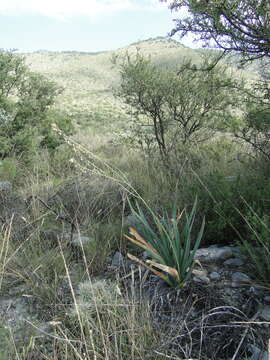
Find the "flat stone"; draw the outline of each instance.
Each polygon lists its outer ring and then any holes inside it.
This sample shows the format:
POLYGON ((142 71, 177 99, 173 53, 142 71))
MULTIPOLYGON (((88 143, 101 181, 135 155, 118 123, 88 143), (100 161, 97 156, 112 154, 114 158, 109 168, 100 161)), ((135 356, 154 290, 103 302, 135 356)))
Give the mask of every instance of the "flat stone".
POLYGON ((232 274, 232 281, 239 282, 243 282, 248 283, 252 282, 251 278, 247 275, 241 272, 236 272, 232 274))
POLYGON ((210 282, 210 279, 206 276, 194 276, 193 280, 198 283, 207 284, 211 283, 210 282))
POLYGON ((241 272, 236 272, 232 274, 232 287, 239 287, 241 286, 252 282, 251 278, 247 275, 241 272))
POLYGON ((223 265, 228 266, 240 266, 244 265, 244 261, 242 259, 238 258, 231 258, 227 260, 223 263, 223 265))
POLYGON ((195 256, 195 260, 199 260, 200 262, 209 263, 218 262, 223 261, 233 256, 232 248, 230 247, 223 247, 219 248, 215 247, 211 247, 207 248, 197 249, 195 256))
POLYGON ((260 313, 260 318, 266 321, 270 321, 270 306, 268 305, 267 305, 263 307, 260 313))
POLYGON ((217 272, 214 271, 210 273, 209 276, 211 280, 216 281, 220 279, 221 277, 221 275, 217 272))

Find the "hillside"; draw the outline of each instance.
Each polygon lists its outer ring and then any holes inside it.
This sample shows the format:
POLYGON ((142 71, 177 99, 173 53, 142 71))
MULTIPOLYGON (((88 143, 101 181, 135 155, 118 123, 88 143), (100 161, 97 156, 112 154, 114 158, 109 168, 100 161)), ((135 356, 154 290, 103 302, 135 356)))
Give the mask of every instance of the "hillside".
POLYGON ((27 68, 18 76, 17 54, 2 53, 1 79, 2 83, 0 142, 2 153, 0 160, 0 291, 0 360, 62 359, 71 360, 162 360, 166 359, 241 360, 269 359, 270 319, 270 203, 269 102, 255 89, 250 96, 239 87, 231 86, 231 78, 242 76, 251 81, 258 76, 257 64, 240 72, 235 58, 228 70, 213 69, 213 73, 184 68, 177 77, 169 72, 163 73, 140 60, 125 70, 127 89, 122 95, 128 105, 142 107, 141 117, 131 119, 123 104, 112 93, 120 78, 111 58, 139 51, 162 67, 173 68, 188 57, 197 64, 207 49, 192 50, 172 40, 156 37, 112 52, 89 53, 40 51, 24 55, 30 68, 57 82, 64 89, 55 106, 72 115, 72 119, 51 109, 53 90, 49 81, 31 76, 27 68), (54 123, 69 137, 63 137, 52 131, 54 123), (73 135, 69 132, 71 119, 78 126, 73 135), (129 102, 130 93, 132 97, 139 102, 129 102))
POLYGON ((199 50, 195 50, 188 48, 173 40, 162 38, 157 38, 135 43, 127 47, 119 49, 115 51, 95 53, 65 52, 56 53, 43 51, 24 55, 27 63, 33 71, 40 72, 56 82, 65 89, 63 93, 59 98, 58 106, 74 116, 80 123, 102 121, 112 117, 116 119, 122 116, 121 104, 113 97, 113 88, 117 83, 117 70, 113 65, 111 61, 113 55, 123 55, 127 52, 132 53, 139 51, 146 56, 150 56, 157 64, 171 66, 175 66, 184 58, 190 57, 197 61, 199 60, 199 50))

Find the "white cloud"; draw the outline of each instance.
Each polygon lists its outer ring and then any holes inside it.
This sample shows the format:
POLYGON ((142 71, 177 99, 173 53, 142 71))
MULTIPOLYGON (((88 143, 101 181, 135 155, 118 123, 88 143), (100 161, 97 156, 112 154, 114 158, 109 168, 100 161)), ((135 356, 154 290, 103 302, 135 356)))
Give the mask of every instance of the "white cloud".
POLYGON ((60 19, 64 19, 79 15, 89 16, 94 18, 98 15, 105 14, 117 11, 136 8, 153 9, 157 9, 164 7, 164 3, 160 3, 159 0, 0 0, 0 14, 5 15, 26 15, 24 14, 41 15, 60 19))
POLYGON ((122 10, 130 8, 133 3, 129 0, 0 0, 0 14, 11 15, 23 15, 27 14, 40 15, 62 19, 79 15, 83 15, 93 17, 100 14, 109 12, 122 10))

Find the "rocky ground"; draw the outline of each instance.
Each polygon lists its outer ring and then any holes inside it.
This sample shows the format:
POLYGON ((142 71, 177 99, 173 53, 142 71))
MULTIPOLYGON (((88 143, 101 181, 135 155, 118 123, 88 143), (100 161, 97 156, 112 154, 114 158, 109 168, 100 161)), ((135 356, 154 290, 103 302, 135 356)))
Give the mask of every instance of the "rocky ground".
MULTIPOLYGON (((247 266, 247 259, 241 253, 239 247, 222 247, 212 246, 208 248, 199 249, 196 254, 196 264, 194 273, 191 280, 181 289, 177 290, 169 288, 162 280, 142 269, 137 270, 137 286, 140 291, 140 295, 145 297, 150 302, 153 316, 153 323, 158 329, 162 327, 167 338, 162 347, 177 348, 177 354, 190 358, 196 358, 199 352, 209 359, 245 359, 243 353, 248 354, 250 360, 269 359, 266 349, 270 335, 270 290, 258 285, 246 272, 247 266)), ((112 260, 112 265, 123 267, 134 266, 119 253, 116 253, 112 260)), ((125 285, 128 289, 130 280, 126 280, 125 285)))
MULTIPOLYGON (((104 278, 119 281, 123 293, 127 296, 135 296, 138 300, 149 303, 153 327, 162 334, 163 340, 158 351, 170 351, 185 359, 197 358, 226 360, 231 359, 267 360, 269 356, 267 349, 270 336, 270 290, 258 284, 255 278, 248 272, 248 258, 243 255, 239 247, 233 246, 222 247, 213 245, 198 250, 195 257, 195 267, 191 278, 183 288, 177 290, 168 287, 162 280, 143 268, 131 262, 123 253, 117 252, 108 260, 104 278)), ((0 315, 1 321, 0 348, 4 354, 6 346, 6 332, 11 333, 15 343, 24 341, 25 337, 34 336, 38 339, 40 346, 46 346, 54 330, 55 321, 48 316, 41 317, 33 299, 25 285, 15 283, 9 289, 5 288, 0 295, 0 315)), ((1 220, 4 224, 11 212, 15 225, 22 227, 27 232, 30 228, 23 223, 21 215, 26 210, 25 205, 21 199, 13 198, 2 206, 1 220), (12 213, 11 204, 19 204, 12 213)), ((73 234, 72 248, 79 258, 80 247, 92 241, 89 237, 73 234)), ((63 282, 58 290, 59 298, 67 302, 70 297, 70 291, 67 278, 63 278, 63 282)), ((52 230, 48 230, 45 235, 53 239, 57 234, 52 230)), ((9 183, 3 183, 6 192, 10 192, 9 183)), ((141 258, 145 259, 148 255, 144 253, 141 258)), ((80 284, 76 284, 76 290, 80 289, 80 284)))
MULTIPOLYGON (((160 347, 160 351, 172 349, 179 355, 191 358, 202 352, 209 359, 242 359, 241 354, 248 352, 250 360, 268 359, 266 347, 270 334, 270 291, 256 284, 250 276, 245 273, 245 264, 246 260, 240 253, 238 247, 219 247, 211 246, 210 248, 198 249, 196 256, 197 264, 192 279, 181 289, 176 290, 168 287, 163 281, 142 268, 134 264, 119 252, 115 253, 108 266, 106 277, 112 278, 112 274, 118 273, 123 276, 122 285, 128 295, 132 279, 135 285, 137 296, 150 303, 153 326, 164 333, 164 342, 160 347), (135 276, 125 276, 131 273, 135 276)), ((36 316, 31 299, 27 294, 24 286, 18 286, 9 290, 9 292, 0 298, 0 316, 4 325, 7 329, 12 329, 15 339, 22 341, 27 334, 27 330, 33 334, 33 329, 41 342, 46 342, 46 338, 53 330, 53 324, 49 321, 42 321, 36 316)), ((84 236, 83 240, 88 241, 84 236)))

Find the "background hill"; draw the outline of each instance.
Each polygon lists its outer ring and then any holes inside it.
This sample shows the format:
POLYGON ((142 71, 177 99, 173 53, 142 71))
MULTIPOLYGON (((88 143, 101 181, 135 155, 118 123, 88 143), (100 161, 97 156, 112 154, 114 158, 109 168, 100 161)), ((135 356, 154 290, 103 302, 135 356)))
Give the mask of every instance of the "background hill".
POLYGON ((177 41, 165 38, 155 38, 132 44, 130 46, 113 51, 94 53, 68 52, 55 52, 39 51, 34 53, 24 54, 27 63, 33 71, 40 72, 50 79, 55 81, 64 89, 63 94, 59 97, 57 106, 64 110, 73 116, 79 124, 91 125, 89 124, 102 125, 106 120, 106 126, 109 126, 107 119, 118 120, 122 118, 123 114, 123 109, 120 103, 113 95, 113 89, 117 84, 118 79, 117 70, 111 61, 112 57, 116 55, 123 55, 127 52, 132 54, 138 51, 146 56, 150 56, 153 61, 158 64, 171 67, 176 67, 184 58, 192 58, 194 62, 199 61, 201 50, 194 50, 182 45, 177 41))

